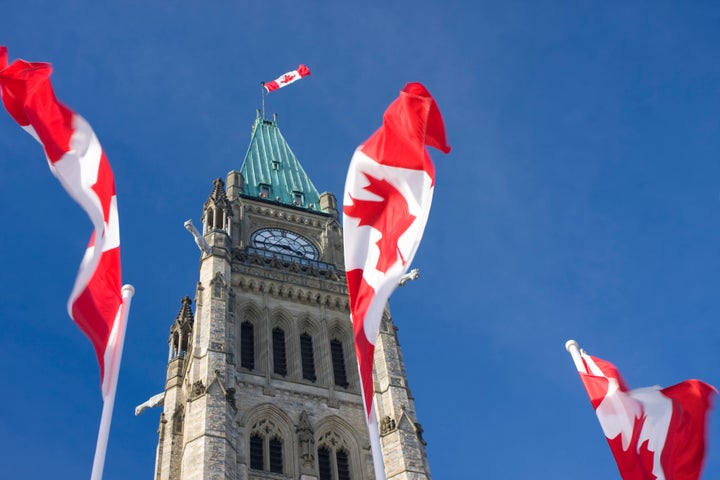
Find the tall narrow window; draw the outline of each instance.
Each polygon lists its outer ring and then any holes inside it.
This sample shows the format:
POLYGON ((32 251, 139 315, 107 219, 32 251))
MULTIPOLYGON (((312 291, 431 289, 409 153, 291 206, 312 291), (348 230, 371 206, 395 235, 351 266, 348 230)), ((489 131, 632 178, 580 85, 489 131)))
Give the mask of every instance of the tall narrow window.
POLYGON ((312 338, 309 334, 303 333, 300 337, 301 361, 303 379, 309 380, 315 383, 316 379, 314 360, 314 356, 312 338))
POLYGON ((281 433, 275 425, 270 419, 261 419, 254 423, 250 430, 250 468, 254 470, 282 474, 284 470, 283 451, 283 441, 281 433))
POLYGON ((334 338, 330 343, 334 378, 335 385, 347 388, 349 385, 347 380, 344 354, 342 342, 334 338))
POLYGON ((287 367, 285 343, 285 336, 284 332, 281 328, 277 327, 272 331, 273 347, 273 358, 274 372, 285 377, 287 374, 287 367))
POLYGON ((282 450, 282 442, 280 438, 275 437, 269 440, 269 471, 275 473, 283 473, 282 450))
POLYGON ((214 212, 212 208, 208 208, 207 212, 206 213, 206 224, 208 229, 213 229, 214 227, 214 212))
POLYGON ((338 474, 338 480, 350 480, 350 471, 349 466, 348 455, 346 451, 342 450, 338 450, 336 453, 336 462, 338 474))
POLYGON ((319 480, 332 480, 331 468, 330 459, 330 451, 324 447, 318 449, 319 476, 319 480))
POLYGON ((241 367, 246 368, 250 370, 254 370, 254 325, 247 321, 242 323, 241 328, 241 367))
POLYGON ((258 435, 252 435, 250 439, 250 468, 258 470, 263 470, 264 465, 264 461, 263 444, 264 442, 262 437, 258 435))
POLYGON ((317 451, 319 472, 319 480, 351 480, 349 457, 348 453, 344 446, 331 447, 323 445, 317 451))

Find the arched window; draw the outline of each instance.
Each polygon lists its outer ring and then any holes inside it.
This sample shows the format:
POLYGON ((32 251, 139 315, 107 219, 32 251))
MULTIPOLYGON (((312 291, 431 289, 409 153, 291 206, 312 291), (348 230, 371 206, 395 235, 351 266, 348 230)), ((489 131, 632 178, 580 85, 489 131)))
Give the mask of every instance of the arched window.
POLYGON ((285 342, 285 333, 281 328, 277 327, 272 330, 273 352, 273 363, 274 373, 284 376, 287 376, 287 364, 285 342))
POLYGON ((338 480, 350 480, 350 472, 348 455, 347 451, 343 450, 337 450, 336 453, 336 461, 338 477, 338 480))
POLYGON ((337 339, 333 339, 330 343, 332 360, 334 381, 335 385, 345 388, 349 386, 347 378, 343 345, 341 341, 337 339))
POLYGON ((301 364, 302 368, 302 375, 303 379, 309 380, 315 383, 316 379, 314 360, 314 356, 312 338, 307 332, 300 335, 301 364))
POLYGON ((332 480, 332 469, 330 461, 330 450, 324 447, 318 449, 319 475, 319 480, 332 480))
POLYGON ((246 321, 241 324, 241 367, 253 370, 255 366, 254 361, 255 357, 254 352, 254 327, 252 323, 246 321))
POLYGON ((283 472, 283 441, 274 423, 268 420, 261 420, 254 425, 250 440, 250 469, 282 474, 283 472))
POLYGON ((169 361, 170 360, 174 360, 178 356, 179 334, 176 330, 171 336, 169 361))
POLYGON ((250 469, 263 470, 264 464, 264 441, 262 437, 258 434, 253 434, 250 439, 250 469))
POLYGON ((208 208, 208 209, 206 213, 206 223, 207 230, 211 230, 214 229, 214 211, 212 208, 208 208))
POLYGON ((319 480, 351 480, 349 460, 348 452, 344 448, 336 449, 329 446, 323 446, 318 449, 318 466, 319 480))
POLYGON ((279 437, 275 437, 269 440, 269 471, 275 473, 283 473, 282 445, 282 441, 279 437))

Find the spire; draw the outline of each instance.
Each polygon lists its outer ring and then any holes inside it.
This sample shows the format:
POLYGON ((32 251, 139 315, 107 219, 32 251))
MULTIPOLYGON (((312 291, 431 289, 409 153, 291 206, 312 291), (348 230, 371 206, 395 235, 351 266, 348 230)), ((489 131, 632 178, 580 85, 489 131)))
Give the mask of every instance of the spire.
POLYGON ((210 204, 216 206, 220 206, 228 209, 229 205, 224 185, 224 183, 221 178, 216 178, 213 182, 213 188, 208 200, 205 205, 206 208, 210 204))
POLYGON ((172 361, 178 358, 184 358, 184 357, 190 346, 192 336, 193 318, 193 314, 190 306, 191 302, 190 297, 186 296, 181 299, 181 307, 175 321, 171 327, 169 343, 170 347, 169 357, 168 362, 172 361))
POLYGON ((205 203, 203 207, 204 212, 203 217, 203 235, 212 230, 223 230, 229 234, 230 232, 230 218, 233 214, 229 200, 228 200, 222 179, 216 178, 213 183, 213 189, 208 199, 205 203))
POLYGON ((192 327, 193 321, 193 315, 191 307, 192 300, 188 296, 184 296, 181 301, 181 307, 177 315, 174 326, 181 328, 186 330, 192 327))
POLYGON ((311 210, 320 211, 320 195, 282 135, 277 122, 277 115, 273 115, 273 120, 262 119, 259 113, 252 127, 251 140, 241 168, 241 173, 244 180, 243 190, 246 195, 267 200, 311 210))

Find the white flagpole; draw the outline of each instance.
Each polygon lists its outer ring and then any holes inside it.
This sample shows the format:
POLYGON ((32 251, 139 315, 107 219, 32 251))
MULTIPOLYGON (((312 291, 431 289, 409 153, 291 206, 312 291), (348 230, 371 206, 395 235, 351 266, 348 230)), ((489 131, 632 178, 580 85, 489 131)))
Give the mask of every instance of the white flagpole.
POLYGON ((373 398, 373 404, 371 408, 371 415, 374 422, 367 418, 366 417, 369 432, 371 449, 375 474, 375 480, 385 480, 386 478, 380 436, 375 408, 375 402, 373 398))
MULTIPOLYGON (((375 480, 386 480, 380 435, 375 406, 375 392, 371 398, 370 416, 366 415, 365 402, 364 386, 362 381, 360 381, 360 388, 363 401, 363 412, 368 428, 374 472, 375 472, 375 480)), ((360 371, 359 362, 358 363, 358 378, 362 378, 360 371)))
POLYGON ((110 375, 108 389, 107 393, 104 397, 104 401, 91 477, 91 480, 102 480, 105 459, 114 404, 126 329, 127 321, 132 298, 135 292, 133 285, 124 285, 121 292, 122 296, 122 302, 119 328, 117 342, 113 357, 110 363, 107 374, 110 375))
POLYGON ((578 371, 582 373, 587 373, 586 368, 582 360, 578 345, 576 341, 571 339, 567 341, 565 345, 566 349, 570 354, 578 371))

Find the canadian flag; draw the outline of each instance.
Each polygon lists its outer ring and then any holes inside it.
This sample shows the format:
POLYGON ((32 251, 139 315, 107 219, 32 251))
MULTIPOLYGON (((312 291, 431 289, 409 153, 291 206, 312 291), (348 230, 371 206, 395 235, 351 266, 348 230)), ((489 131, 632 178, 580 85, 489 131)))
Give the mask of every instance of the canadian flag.
POLYGON ((418 83, 408 83, 384 114, 383 125, 363 144, 357 148, 352 158, 347 175, 344 198, 344 253, 352 322, 363 397, 370 434, 377 480, 385 478, 380 447, 378 427, 373 404, 373 359, 376 339, 385 306, 400 279, 407 271, 417 250, 428 218, 434 189, 435 170, 425 146, 431 146, 447 153, 451 150, 447 144, 443 119, 433 98, 424 86, 418 83))
POLYGON ((613 364, 579 351, 576 343, 571 340, 565 346, 571 354, 616 461, 623 480, 699 480, 706 448, 706 418, 716 391, 714 387, 698 380, 687 380, 671 387, 661 388, 657 386, 630 390, 613 364))
POLYGON ((268 93, 279 89, 297 81, 306 76, 309 76, 311 73, 309 69, 306 65, 302 64, 297 69, 286 73, 274 80, 263 84, 268 93))
POLYGON ((72 319, 90 339, 95 349, 100 367, 103 397, 108 398, 116 380, 106 372, 113 371, 116 379, 124 328, 121 313, 122 300, 119 224, 113 172, 97 138, 87 122, 56 99, 49 79, 53 68, 47 63, 32 63, 18 59, 8 66, 8 48, 0 45, 0 96, 5 107, 14 120, 43 146, 50 169, 72 198, 81 205, 94 225, 94 230, 81 264, 68 304, 68 311, 72 319))

